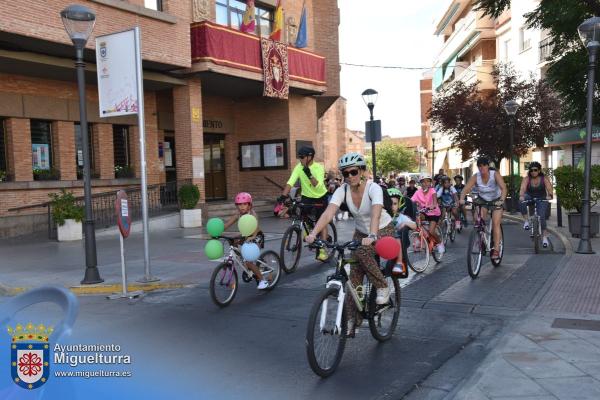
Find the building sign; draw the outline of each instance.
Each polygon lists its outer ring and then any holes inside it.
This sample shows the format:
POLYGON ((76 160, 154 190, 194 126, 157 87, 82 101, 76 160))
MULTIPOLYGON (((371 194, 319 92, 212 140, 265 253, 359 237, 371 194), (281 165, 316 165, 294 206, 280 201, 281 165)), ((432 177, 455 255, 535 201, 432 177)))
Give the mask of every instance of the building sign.
POLYGON ((233 133, 234 129, 233 128, 234 125, 232 120, 227 118, 223 118, 213 117, 208 116, 203 119, 203 131, 207 133, 219 133, 228 134, 233 133))
MULTIPOLYGON (((560 131, 554 134, 552 138, 546 141, 546 146, 558 146, 568 144, 577 144, 585 142, 586 134, 586 128, 577 127, 572 128, 560 131)), ((592 141, 600 141, 600 126, 595 125, 592 129, 592 141)))
POLYGON ((111 117, 123 115, 136 114, 138 109, 137 83, 135 38, 134 29, 127 31, 96 37, 96 57, 100 113, 100 117, 111 117))
POLYGON ((201 115, 200 108, 196 107, 192 107, 192 121, 195 122, 200 122, 201 118, 201 115))
POLYGON ((46 170, 50 170, 50 159, 49 144, 32 144, 32 163, 33 169, 46 170))

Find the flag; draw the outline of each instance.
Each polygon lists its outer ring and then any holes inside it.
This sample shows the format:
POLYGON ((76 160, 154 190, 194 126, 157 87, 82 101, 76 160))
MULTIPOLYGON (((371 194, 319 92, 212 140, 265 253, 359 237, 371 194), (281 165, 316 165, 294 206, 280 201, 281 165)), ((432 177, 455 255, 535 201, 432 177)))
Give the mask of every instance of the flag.
POLYGON ((299 26, 296 40, 295 47, 299 48, 303 48, 307 46, 307 25, 306 27, 307 21, 306 22, 307 17, 307 13, 305 4, 304 3, 301 17, 299 26))
POLYGON ((240 26, 240 31, 247 33, 254 33, 256 21, 255 16, 255 11, 254 0, 246 0, 246 8, 245 12, 243 16, 243 20, 240 26))
POLYGON ((273 30, 269 37, 271 40, 281 41, 282 32, 283 26, 283 14, 281 4, 281 0, 279 0, 275 11, 274 18, 274 25, 273 30))

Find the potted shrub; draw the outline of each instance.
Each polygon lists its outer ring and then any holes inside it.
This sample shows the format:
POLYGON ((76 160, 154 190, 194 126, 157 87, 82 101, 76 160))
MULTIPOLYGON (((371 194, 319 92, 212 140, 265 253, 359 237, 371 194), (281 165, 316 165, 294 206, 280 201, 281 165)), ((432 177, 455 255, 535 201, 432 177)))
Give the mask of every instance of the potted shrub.
POLYGON ((62 188, 60 193, 53 193, 49 194, 51 201, 51 209, 52 217, 57 226, 57 231, 58 241, 65 241, 82 240, 82 221, 84 214, 84 210, 82 206, 78 206, 72 192, 68 192, 62 188))
POLYGON ((507 198, 505 201, 505 210, 512 210, 517 211, 519 208, 519 194, 520 188, 523 178, 522 176, 515 174, 513 176, 513 187, 511 190, 510 183, 510 175, 504 176, 503 175, 503 179, 507 187, 508 193, 507 198), (514 193, 514 198, 512 198, 512 193, 514 193))
POLYGON ((2 170, 0 170, 0 182, 8 181, 7 180, 7 175, 6 171, 2 170))
POLYGON ((130 166, 115 166, 114 168, 115 174, 115 178, 119 179, 130 178, 134 178, 135 174, 134 169, 130 166))
MULTIPOLYGON (((556 182, 556 186, 555 191, 561 205, 568 213, 568 224, 570 233, 575 237, 580 236, 582 206, 584 186, 584 174, 581 169, 570 166, 564 166, 554 169, 554 175, 556 182)), ((600 165, 593 165, 591 171, 591 208, 600 200, 600 165)), ((590 215, 590 235, 593 236, 598 233, 600 225, 600 215, 593 211, 590 215)))
POLYGON ((58 180, 60 179, 60 172, 55 169, 35 169, 34 167, 33 172, 33 179, 37 181, 41 181, 58 180))
POLYGON ((181 227, 185 228, 200 227, 202 224, 202 218, 201 209, 197 209, 195 208, 200 198, 200 193, 198 187, 192 184, 185 184, 180 187, 178 194, 178 199, 180 207, 180 219, 181 227))

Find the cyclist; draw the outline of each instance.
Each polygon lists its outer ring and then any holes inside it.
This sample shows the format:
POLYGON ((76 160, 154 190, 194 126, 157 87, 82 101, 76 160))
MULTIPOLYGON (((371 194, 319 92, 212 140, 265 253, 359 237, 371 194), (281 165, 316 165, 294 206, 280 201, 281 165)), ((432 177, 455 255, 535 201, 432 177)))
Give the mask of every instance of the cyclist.
POLYGON ((447 176, 445 176, 440 179, 441 184, 436 194, 438 201, 442 207, 442 218, 446 212, 446 208, 451 208, 451 211, 455 218, 455 225, 456 229, 460 229, 460 220, 458 214, 458 197, 457 190, 452 186, 450 178, 447 176))
POLYGON ((420 209, 426 208, 428 210, 424 216, 425 220, 429 221, 429 234, 434 239, 437 244, 437 250, 440 254, 445 252, 445 247, 440 238, 435 231, 440 218, 441 212, 437 200, 436 191, 431 186, 433 183, 431 176, 423 176, 420 181, 421 186, 412 197, 412 201, 416 203, 420 209))
POLYGON ((404 197, 398 188, 390 188, 387 190, 392 202, 393 218, 392 222, 399 236, 397 240, 400 245, 400 250, 394 266, 392 269, 392 273, 398 275, 404 275, 408 272, 407 267, 406 260, 404 260, 404 251, 405 243, 401 240, 402 236, 402 232, 404 228, 411 229, 416 229, 416 225, 410 216, 406 215, 405 211, 411 200, 404 197))
POLYGON ((418 189, 416 186, 416 182, 415 179, 410 179, 409 183, 407 184, 409 185, 406 189, 406 196, 410 198, 415 194, 418 189))
MULTIPOLYGON (((462 175, 455 175, 454 178, 455 183, 454 187, 456 190, 458 198, 459 197, 463 190, 465 186, 463 182, 464 179, 462 175)), ((459 214, 462 213, 462 218, 461 220, 465 227, 469 226, 468 225, 467 219, 466 208, 464 205, 459 205, 459 214)))
POLYGON ((501 236, 500 224, 502 219, 504 202, 507 194, 507 187, 500 173, 495 170, 490 169, 490 163, 488 158, 484 157, 478 157, 477 162, 478 172, 471 177, 468 181, 460 196, 460 204, 465 205, 465 197, 473 188, 477 190, 478 197, 473 200, 474 205, 478 205, 482 207, 482 217, 486 218, 488 210, 492 213, 492 224, 494 243, 494 247, 491 253, 491 258, 496 261, 499 257, 499 248, 501 236))
MULTIPOLYGON (((376 304, 387 304, 390 296, 390 290, 376 260, 373 242, 382 236, 393 236, 394 230, 392 223, 392 218, 383 207, 384 203, 383 190, 380 185, 366 177, 366 160, 360 153, 350 152, 340 158, 338 166, 347 182, 337 189, 324 213, 319 219, 314 229, 305 239, 307 243, 313 243, 316 238, 316 233, 325 228, 335 215, 339 207, 344 203, 354 217, 355 225, 354 240, 361 240, 361 245, 353 254, 359 265, 352 265, 349 279, 354 287, 362 286, 364 275, 367 274, 370 282, 376 289, 376 304)), ((348 328, 348 336, 354 336, 355 326, 360 326, 362 320, 357 313, 356 306, 353 300, 348 295, 345 305, 349 315, 348 328)))
MULTIPOLYGON (((282 203, 287 199, 291 189, 299 179, 302 195, 301 202, 309 207, 315 216, 314 219, 318 220, 327 206, 327 189, 324 184, 325 174, 325 169, 323 165, 314 161, 315 149, 310 146, 303 146, 298 150, 297 155, 300 161, 293 170, 287 184, 278 200, 282 203)), ((317 255, 317 259, 321 261, 327 261, 328 255, 325 249, 320 249, 317 255)), ((327 241, 327 228, 319 231, 321 239, 327 241)))
POLYGON ((553 189, 552 184, 549 178, 543 174, 541 164, 535 161, 530 164, 527 177, 522 181, 519 198, 521 202, 520 207, 524 222, 523 228, 528 231, 529 225, 527 205, 523 201, 535 200, 540 218, 543 238, 543 247, 547 248, 549 244, 547 226, 547 219, 549 203, 540 200, 549 200, 553 198, 553 189))
MULTIPOLYGON (((229 228, 233 224, 238 221, 241 216, 248 214, 254 216, 258 221, 258 217, 252 206, 252 196, 248 193, 242 192, 237 194, 234 201, 237 209, 237 212, 230 217, 225 224, 225 229, 229 228)), ((246 267, 254 273, 259 281, 257 288, 259 290, 267 289, 269 285, 269 281, 264 279, 259 268, 253 262, 246 261, 245 263, 246 267)), ((257 236, 260 231, 258 226, 254 233, 250 236, 246 238, 246 241, 256 242, 257 236)))

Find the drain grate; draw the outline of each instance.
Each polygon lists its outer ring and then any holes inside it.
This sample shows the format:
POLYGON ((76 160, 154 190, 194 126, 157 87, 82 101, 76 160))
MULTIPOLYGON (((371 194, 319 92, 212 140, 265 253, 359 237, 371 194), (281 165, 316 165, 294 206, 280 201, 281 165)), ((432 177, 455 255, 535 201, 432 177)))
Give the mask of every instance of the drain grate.
POLYGON ((568 329, 581 330, 600 331, 600 320, 573 319, 558 318, 553 321, 551 328, 555 328, 568 329))

